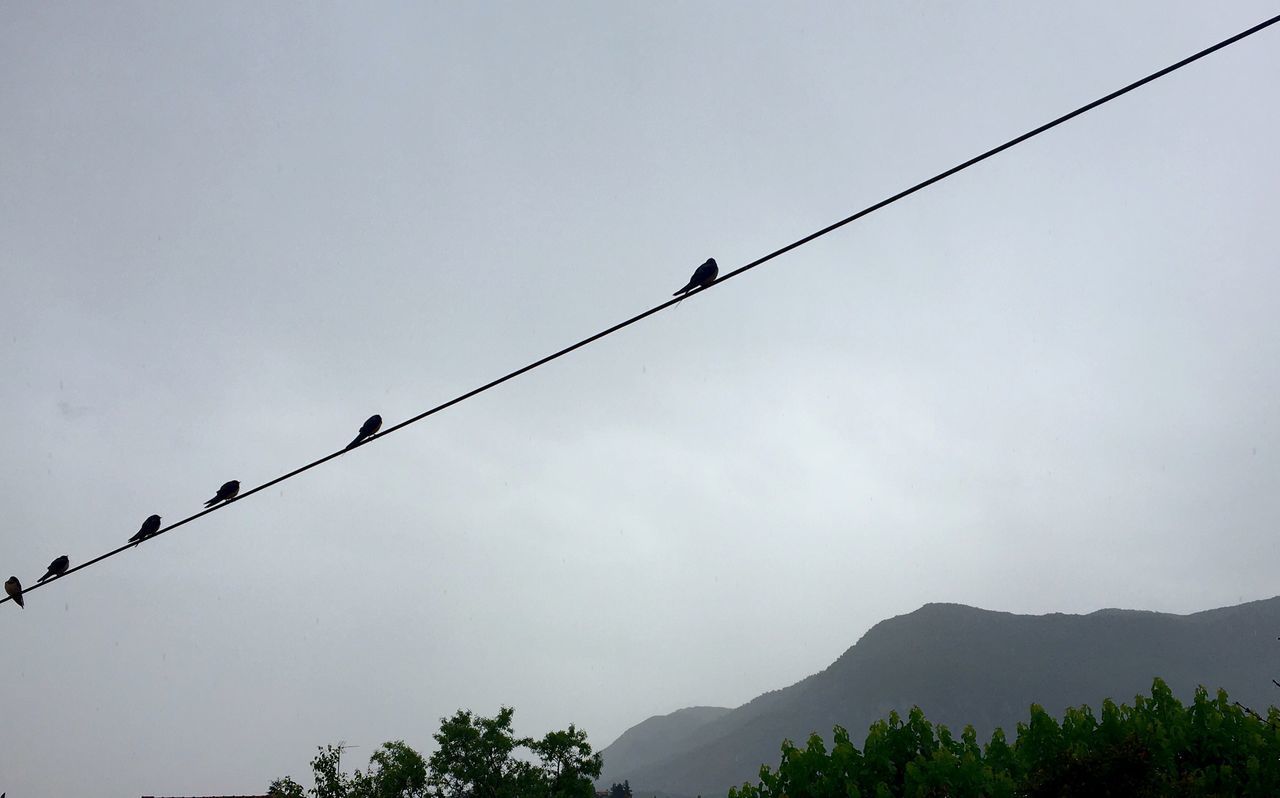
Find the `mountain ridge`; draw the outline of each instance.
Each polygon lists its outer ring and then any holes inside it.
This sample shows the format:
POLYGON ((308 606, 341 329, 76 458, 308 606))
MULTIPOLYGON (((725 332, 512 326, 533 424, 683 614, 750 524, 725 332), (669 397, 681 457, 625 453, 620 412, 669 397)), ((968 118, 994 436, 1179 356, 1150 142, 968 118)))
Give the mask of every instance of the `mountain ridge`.
POLYGON ((1017 721, 1025 719, 1032 702, 1059 716, 1069 706, 1098 706, 1105 697, 1124 703, 1149 690, 1153 678, 1161 676, 1184 701, 1200 683, 1212 691, 1222 687, 1235 699, 1260 709, 1280 698, 1270 679, 1280 672, 1280 597, 1181 615, 1110 607, 1083 614, 1022 615, 938 601, 876 623, 827 667, 788 686, 766 692, 736 708, 681 718, 668 735, 663 726, 652 724, 630 740, 643 739, 643 757, 636 758, 624 738, 655 718, 671 718, 696 707, 646 719, 603 749, 602 785, 629 780, 637 795, 716 796, 743 782, 756 779, 760 764, 776 765, 783 738, 801 742, 815 731, 830 739, 833 726, 843 725, 858 744, 872 721, 919 705, 931 721, 958 730, 968 723, 984 742, 998 726, 1012 736, 1017 721))

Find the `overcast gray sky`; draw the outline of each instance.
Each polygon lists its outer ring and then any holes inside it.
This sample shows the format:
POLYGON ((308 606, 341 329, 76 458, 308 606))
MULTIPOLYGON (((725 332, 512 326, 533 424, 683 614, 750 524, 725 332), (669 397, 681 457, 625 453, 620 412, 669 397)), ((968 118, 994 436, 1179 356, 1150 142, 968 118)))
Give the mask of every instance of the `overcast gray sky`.
MULTIPOLYGON (((287 772, 306 782, 315 745, 347 740, 355 767, 382 741, 400 738, 426 752, 441 715, 513 705, 521 734, 580 724, 600 747, 643 718, 691 704, 735 705, 823 668, 875 622, 937 600, 1025 613, 1122 607, 1187 612, 1275 595, 1280 561, 1280 337, 1276 325, 1280 31, 1273 29, 563 360, 315 470, 0 609, 6 677, 0 684, 0 789, 21 796, 251 793, 287 772)), ((9 3, 0 8, 0 315, 6 443, 0 451, 0 572, 33 582, 59 553, 79 563, 125 541, 149 513, 184 518, 232 477, 251 487, 345 444, 373 411, 394 423, 663 300, 709 255, 727 271, 1277 12, 1270 2, 1008 3, 973 2, 291 5, 9 3)))

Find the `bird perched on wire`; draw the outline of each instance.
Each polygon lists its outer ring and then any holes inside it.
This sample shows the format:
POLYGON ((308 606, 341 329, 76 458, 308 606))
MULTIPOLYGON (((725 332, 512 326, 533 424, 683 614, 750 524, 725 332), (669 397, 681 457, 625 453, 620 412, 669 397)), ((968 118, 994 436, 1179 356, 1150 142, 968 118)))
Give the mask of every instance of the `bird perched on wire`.
POLYGON ((69 567, 69 557, 66 555, 62 555, 53 560, 48 567, 46 574, 38 579, 39 584, 52 577, 60 577, 65 574, 69 567))
POLYGON ((214 497, 205 503, 205 507, 209 508, 220 502, 229 502, 235 498, 239 490, 240 484, 237 480, 232 480, 222 485, 218 490, 214 497))
POLYGON ((153 514, 146 519, 141 526, 138 532, 127 541, 133 543, 135 547, 141 542, 155 535, 158 531, 161 525, 161 516, 153 514))
POLYGON ((718 274, 718 266, 714 258, 710 258, 696 269, 689 281, 685 286, 672 295, 679 296, 683 294, 687 294, 697 288, 704 288, 715 282, 718 274))
POLYGON ((5 584, 5 589, 10 598, 20 607, 25 607, 22 595, 22 587, 20 582, 16 576, 10 576, 5 584))
POLYGON ((382 424, 382 418, 379 414, 375 414, 366 420, 361 427, 357 435, 353 441, 344 448, 348 450, 353 448, 361 444, 378 432, 382 424))

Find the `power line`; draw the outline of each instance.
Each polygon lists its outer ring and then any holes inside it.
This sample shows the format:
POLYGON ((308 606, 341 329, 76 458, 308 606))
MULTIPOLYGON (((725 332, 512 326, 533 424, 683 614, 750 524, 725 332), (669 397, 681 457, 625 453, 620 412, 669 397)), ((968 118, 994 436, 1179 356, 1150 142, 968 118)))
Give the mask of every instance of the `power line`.
MULTIPOLYGON (((1280 21, 1278 15, 1267 20, 1031 130, 966 161, 859 211, 724 275, 711 285, 697 289, 689 294, 700 293, 836 230, 1068 121, 1254 34, 1280 21)), ((682 301, 686 297, 674 298, 536 361, 397 424, 371 437, 363 444, 390 434, 504 383, 629 326, 682 301)), ((341 449, 238 495, 237 502, 345 454, 352 449, 341 449)), ((57 581, 135 546, 132 542, 126 544, 68 570, 63 576, 26 587, 24 594, 57 581)), ((161 529, 152 537, 158 536, 225 507, 228 502, 204 510, 161 529)), ((0 603, 12 600, 6 596, 0 603)))

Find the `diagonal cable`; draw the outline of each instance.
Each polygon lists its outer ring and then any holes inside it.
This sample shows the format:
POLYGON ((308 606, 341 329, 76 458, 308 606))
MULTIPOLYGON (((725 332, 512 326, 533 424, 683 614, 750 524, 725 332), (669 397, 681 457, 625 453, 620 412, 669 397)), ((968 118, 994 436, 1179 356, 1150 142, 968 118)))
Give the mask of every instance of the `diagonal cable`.
MULTIPOLYGON (((722 276, 713 285, 697 289, 689 294, 700 293, 832 232, 1081 115, 1280 22, 1280 15, 1277 15, 1050 121, 808 235, 722 276)), ((482 393, 640 321, 677 303, 685 297, 671 299, 549 355, 399 423, 369 438, 366 442, 383 437, 482 393)), ((316 460, 240 494, 237 501, 289 479, 351 451, 343 449, 316 460)), ((134 546, 131 542, 70 569, 61 577, 34 584, 24 589, 25 594, 118 554, 134 546)), ((171 531, 230 504, 224 503, 202 511, 159 530, 155 536, 171 531)), ((12 600, 6 595, 0 603, 12 600)))

